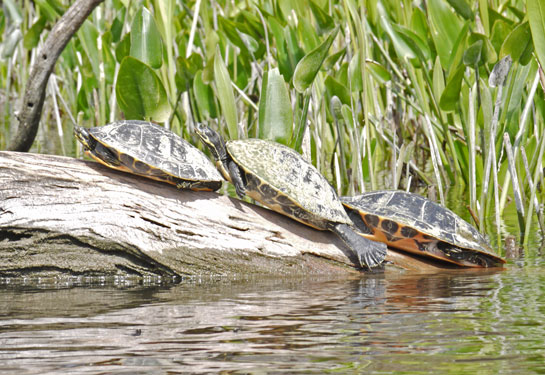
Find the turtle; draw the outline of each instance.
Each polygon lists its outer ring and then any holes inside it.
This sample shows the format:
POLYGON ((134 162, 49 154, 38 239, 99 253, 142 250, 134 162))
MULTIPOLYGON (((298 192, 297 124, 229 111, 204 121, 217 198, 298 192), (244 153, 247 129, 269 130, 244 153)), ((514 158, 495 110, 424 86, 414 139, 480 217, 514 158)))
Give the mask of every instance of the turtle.
POLYGON ((74 132, 75 136, 83 145, 87 155, 108 167, 176 185, 179 188, 196 190, 213 191, 217 190, 222 186, 223 178, 208 157, 201 151, 174 133, 160 126, 150 122, 133 120, 122 120, 98 127, 91 128, 75 127, 74 132))
POLYGON ((234 185, 237 195, 242 198, 246 195, 265 206, 279 213, 319 230, 330 230, 342 239, 357 259, 357 266, 367 269, 379 266, 384 260, 387 248, 385 244, 369 240, 358 235, 352 227, 352 222, 344 210, 340 200, 334 189, 318 170, 293 149, 275 142, 259 139, 245 139, 225 142, 218 132, 203 124, 198 124, 195 129, 204 144, 208 146, 216 161, 216 165, 224 177, 234 185))
POLYGON ((356 196, 340 198, 349 216, 362 236, 369 239, 382 242, 393 248, 424 256, 431 257, 466 267, 491 267, 500 266, 506 261, 495 254, 489 242, 474 227, 450 210, 417 194, 394 190, 382 190, 369 192, 356 196))

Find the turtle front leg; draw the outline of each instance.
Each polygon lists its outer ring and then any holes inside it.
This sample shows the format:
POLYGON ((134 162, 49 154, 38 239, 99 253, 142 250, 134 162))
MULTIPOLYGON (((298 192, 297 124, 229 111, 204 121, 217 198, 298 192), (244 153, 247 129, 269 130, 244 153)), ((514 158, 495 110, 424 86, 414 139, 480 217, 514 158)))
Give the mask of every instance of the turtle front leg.
POLYGON ((381 265, 387 253, 387 246, 383 243, 372 241, 356 233, 349 225, 342 223, 332 223, 329 227, 329 229, 342 239, 356 257, 361 267, 365 269, 370 269, 381 265))
POLYGON ((236 163, 232 161, 228 161, 228 169, 232 184, 236 187, 235 188, 236 192, 239 197, 242 198, 245 196, 246 192, 245 184, 244 184, 240 170, 236 163))

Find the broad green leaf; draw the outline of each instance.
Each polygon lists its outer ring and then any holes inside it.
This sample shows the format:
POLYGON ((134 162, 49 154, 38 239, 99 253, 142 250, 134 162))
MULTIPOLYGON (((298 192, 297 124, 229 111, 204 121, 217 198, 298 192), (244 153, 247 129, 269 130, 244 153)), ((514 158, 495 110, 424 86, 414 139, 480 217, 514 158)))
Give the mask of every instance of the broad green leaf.
POLYGON ((545 1, 541 0, 527 0, 526 4, 528 17, 535 51, 539 62, 542 67, 545 67, 545 1))
POLYGON ((382 3, 377 3, 377 9, 379 14, 381 26, 388 35, 392 41, 394 47, 399 58, 409 60, 416 58, 416 54, 408 45, 405 41, 398 33, 393 26, 387 12, 382 3))
POLYGON ((315 26, 312 24, 310 22, 307 18, 302 18, 299 22, 297 27, 298 41, 302 46, 305 51, 313 50, 318 46, 319 42, 318 35, 317 35, 315 26))
MULTIPOLYGON (((288 82, 290 80, 293 74, 294 66, 291 62, 286 43, 284 35, 284 29, 275 17, 268 17, 267 20, 276 44, 276 58, 280 72, 285 78, 288 82)), ((269 33, 269 39, 271 36, 269 33)))
POLYGON ((486 0, 478 0, 479 5, 478 7, 481 21, 485 31, 485 33, 488 37, 490 34, 490 23, 488 9, 488 1, 486 0))
POLYGON ((236 25, 233 21, 220 16, 218 19, 218 24, 227 37, 231 42, 242 50, 246 50, 246 47, 238 32, 236 25))
POLYGON ((468 3, 464 0, 447 0, 447 1, 455 10, 459 15, 468 20, 472 20, 474 19, 474 15, 472 10, 468 3))
POLYGON ((318 5, 312 0, 310 0, 308 3, 313 14, 316 20, 318 27, 318 31, 320 35, 321 35, 333 29, 335 25, 335 22, 332 17, 328 14, 318 5))
MULTIPOLYGON (((106 83, 110 85, 113 84, 115 74, 116 64, 116 60, 113 54, 115 52, 109 48, 102 48, 101 53, 102 51, 102 61, 104 70, 104 74, 106 83)), ((102 44, 103 46, 112 44, 112 34, 108 31, 101 36, 102 40, 102 44)))
POLYGON ((311 51, 300 60, 295 69, 293 80, 293 84, 297 91, 303 92, 311 86, 320 68, 328 53, 329 49, 339 30, 339 27, 336 27, 321 44, 311 51))
MULTIPOLYGON (((491 124, 493 113, 493 106, 491 89, 488 86, 486 80, 482 79, 480 80, 481 94, 481 104, 482 118, 482 122, 479 122, 479 126, 484 129, 484 124, 491 124)), ((489 135, 485 133, 485 138, 489 140, 489 135)))
POLYGON ((134 18, 131 27, 131 36, 130 55, 155 69, 159 69, 161 67, 163 58, 163 44, 161 36, 154 19, 151 13, 145 8, 141 8, 134 18))
POLYGON ((120 63, 125 57, 130 55, 130 48, 131 42, 130 33, 125 35, 117 45, 115 49, 115 52, 116 60, 120 63))
POLYGON ((467 40, 467 44, 471 46, 479 41, 483 42, 482 43, 481 54, 479 65, 486 64, 492 64, 497 61, 498 57, 494 48, 490 40, 486 35, 479 33, 471 33, 467 40))
POLYGON ((222 112, 223 115, 227 124, 230 139, 239 139, 238 128, 238 121, 237 110, 232 86, 231 85, 231 79, 218 47, 217 48, 214 63, 214 79, 217 91, 218 100, 219 100, 222 112))
POLYGON ((483 48, 483 41, 481 40, 477 40, 477 41, 468 47, 464 53, 463 59, 463 63, 467 66, 469 66, 473 68, 480 62, 483 48))
POLYGON ((407 44, 416 55, 420 58, 422 63, 425 63, 431 57, 431 52, 429 47, 426 41, 421 38, 418 34, 406 27, 399 25, 393 25, 394 29, 401 35, 407 44))
MULTIPOLYGON (((391 80, 391 75, 389 71, 377 62, 375 61, 367 60, 366 63, 366 67, 371 74, 380 84, 384 84, 389 81, 391 80)), ((361 76, 360 78, 360 85, 361 83, 361 76)))
POLYGON ((500 50, 503 43, 507 38, 507 37, 512 30, 512 26, 508 23, 500 19, 493 23, 493 25, 490 38, 490 42, 493 46, 497 54, 500 50))
POLYGON ((279 72, 278 68, 275 68, 265 74, 263 78, 263 85, 259 105, 259 138, 271 140, 288 145, 292 137, 293 125, 293 115, 290 98, 286 84, 282 76, 279 72))
POLYGON ((442 68, 438 56, 436 58, 433 69, 433 94, 435 98, 436 102, 439 102, 442 94, 445 88, 445 81, 442 68))
POLYGON ((90 62, 91 66, 93 70, 93 74, 98 78, 100 76, 99 67, 100 63, 97 43, 99 36, 99 32, 95 27, 90 21, 86 20, 81 27, 77 33, 79 39, 82 45, 85 52, 85 55, 90 62))
POLYGON ((449 80, 453 72, 457 71, 458 67, 463 64, 463 56, 466 49, 467 43, 468 34, 469 26, 469 22, 466 22, 462 28, 458 36, 453 45, 451 55, 449 61, 449 69, 447 70, 449 75, 449 80))
POLYGON ((451 75, 443 92, 440 99, 440 108, 446 111, 451 111, 455 110, 460 96, 460 91, 465 69, 465 65, 460 65, 454 74, 451 75))
POLYGON ((348 67, 348 74, 349 80, 348 85, 349 89, 353 92, 358 92, 363 89, 361 65, 361 60, 360 51, 358 50, 354 55, 351 60, 348 67))
POLYGON ((531 46, 532 40, 532 36, 530 26, 528 22, 524 22, 516 27, 507 37, 502 46, 500 52, 500 58, 510 55, 513 61, 520 61, 521 57, 527 48, 530 43, 531 46))
POLYGON ((45 17, 40 17, 24 35, 23 44, 24 48, 30 50, 37 46, 40 39, 40 36, 45 26, 46 22, 45 17))
POLYGON ((429 37, 429 29, 427 19, 425 14, 422 9, 416 7, 413 11, 411 17, 410 24, 409 28, 420 37, 421 40, 427 40, 429 37))
POLYGON ((336 63, 341 60, 342 57, 344 57, 347 51, 345 50, 341 50, 327 57, 324 62, 322 66, 323 70, 327 71, 333 68, 336 63))
POLYGON ((202 119, 216 118, 217 116, 216 104, 214 100, 214 94, 212 88, 207 84, 203 82, 202 77, 202 71, 197 71, 194 78, 193 83, 193 87, 195 98, 197 105, 199 113, 202 119))
POLYGON ((344 104, 351 105, 351 98, 350 93, 346 86, 345 86, 340 82, 331 76, 327 76, 325 80, 325 85, 327 89, 328 93, 331 97, 336 96, 344 104))
POLYGON ((169 118, 170 112, 170 108, 164 86, 151 67, 131 56, 125 57, 120 66, 116 86, 116 94, 120 108, 128 119, 151 120, 158 122, 164 122, 169 118))
POLYGON ((455 43, 459 36, 462 27, 462 23, 443 0, 431 0, 427 2, 428 8, 430 31, 438 54, 444 70, 449 70, 451 61, 450 57, 455 43))
POLYGON ((64 9, 62 5, 56 0, 36 0, 35 2, 40 9, 42 15, 46 17, 48 21, 52 22, 56 22, 57 19, 64 13, 66 9, 64 9))

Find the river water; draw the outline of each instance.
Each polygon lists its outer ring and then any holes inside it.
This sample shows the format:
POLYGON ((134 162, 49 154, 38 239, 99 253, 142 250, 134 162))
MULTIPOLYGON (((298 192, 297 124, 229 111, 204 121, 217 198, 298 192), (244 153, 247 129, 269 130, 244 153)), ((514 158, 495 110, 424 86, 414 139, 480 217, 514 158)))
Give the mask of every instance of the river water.
POLYGON ((157 280, 115 280, 83 279, 56 281, 0 280, 0 374, 167 374, 190 373, 257 374, 294 373, 437 374, 541 374, 545 372, 545 262, 538 257, 509 263, 503 271, 444 271, 438 274, 416 274, 391 270, 349 278, 205 279, 191 278, 174 283, 157 280))

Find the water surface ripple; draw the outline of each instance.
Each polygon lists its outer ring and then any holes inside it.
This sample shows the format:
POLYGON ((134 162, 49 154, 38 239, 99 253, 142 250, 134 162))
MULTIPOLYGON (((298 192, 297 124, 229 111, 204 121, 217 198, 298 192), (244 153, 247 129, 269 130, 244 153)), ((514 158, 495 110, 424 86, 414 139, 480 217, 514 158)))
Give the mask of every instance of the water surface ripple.
POLYGON ((439 274, 415 275, 390 272, 347 279, 318 278, 249 280, 187 280, 171 285, 132 283, 106 283, 102 285, 50 285, 0 282, 0 374, 90 374, 257 373, 261 374, 298 373, 435 374, 439 373, 480 374, 544 373, 545 369, 545 294, 545 263, 510 266, 503 272, 464 271, 439 274))

